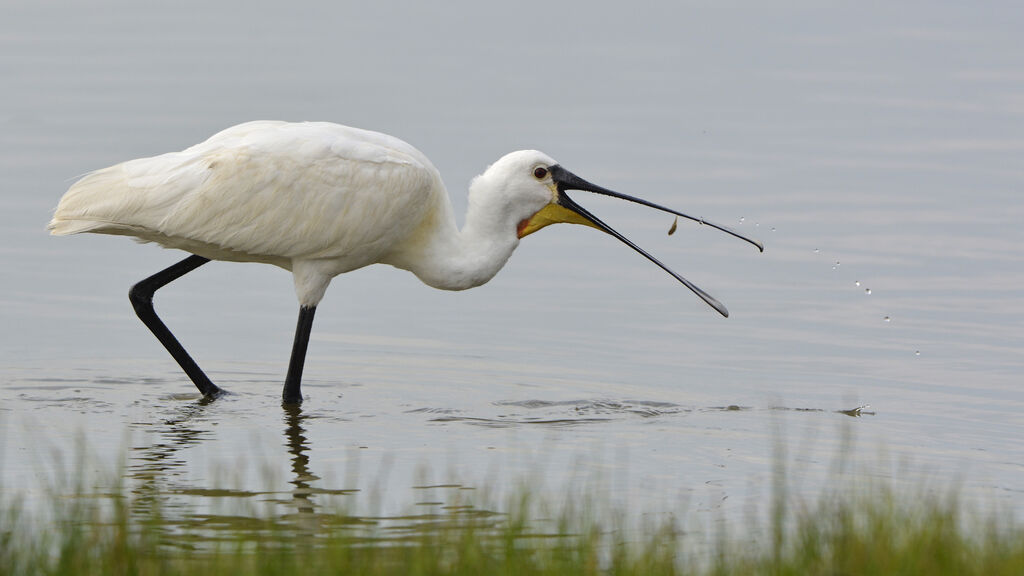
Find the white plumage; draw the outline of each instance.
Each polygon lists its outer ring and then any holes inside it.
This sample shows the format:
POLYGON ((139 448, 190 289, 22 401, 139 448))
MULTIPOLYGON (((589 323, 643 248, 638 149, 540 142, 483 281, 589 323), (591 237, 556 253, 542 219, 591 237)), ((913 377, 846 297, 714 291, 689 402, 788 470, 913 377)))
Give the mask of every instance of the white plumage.
POLYGON ((416 237, 425 221, 454 226, 454 218, 440 176, 427 158, 405 142, 383 134, 327 123, 294 123, 259 121, 231 127, 184 151, 134 160, 93 172, 72 186, 58 206, 49 229, 57 235, 86 232, 127 235, 197 254, 210 259, 272 263, 290 270, 314 268, 299 298, 301 305, 316 305, 332 276, 380 261, 408 238, 416 237))
POLYGON ((129 161, 90 173, 73 185, 62 198, 48 227, 53 235, 87 232, 124 235, 196 255, 136 285, 131 293, 137 312, 207 396, 221 392, 198 369, 152 310, 152 295, 155 290, 210 259, 274 264, 293 272, 300 309, 300 320, 285 389, 285 402, 300 402, 299 383, 313 311, 334 276, 374 263, 384 263, 408 270, 432 287, 459 290, 484 284, 500 270, 522 237, 556 221, 585 224, 613 234, 669 272, 722 312, 725 308, 569 199, 564 190, 581 189, 623 198, 687 217, 681 213, 592 185, 558 166, 551 158, 537 151, 514 152, 501 158, 471 183, 464 229, 458 230, 450 202, 438 171, 422 153, 396 137, 325 122, 294 123, 259 120, 231 127, 186 150, 129 161))

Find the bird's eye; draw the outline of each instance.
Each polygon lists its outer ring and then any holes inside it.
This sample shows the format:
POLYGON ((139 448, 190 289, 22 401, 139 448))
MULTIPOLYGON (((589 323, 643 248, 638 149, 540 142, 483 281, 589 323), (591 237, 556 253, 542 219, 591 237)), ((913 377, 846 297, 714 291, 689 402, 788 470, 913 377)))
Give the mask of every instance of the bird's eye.
POLYGON ((533 175, 538 179, 542 179, 546 177, 548 173, 547 169, 543 167, 538 167, 534 169, 533 175))

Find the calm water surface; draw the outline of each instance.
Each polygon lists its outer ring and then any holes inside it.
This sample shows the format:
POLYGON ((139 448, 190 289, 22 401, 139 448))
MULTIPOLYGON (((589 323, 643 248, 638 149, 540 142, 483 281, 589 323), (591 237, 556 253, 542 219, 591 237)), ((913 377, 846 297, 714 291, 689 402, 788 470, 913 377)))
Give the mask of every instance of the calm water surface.
POLYGON ((735 8, 526 3, 513 13, 477 6, 376 5, 347 8, 326 2, 295 8, 177 3, 156 8, 112 1, 88 8, 26 3, 5 7, 0 30, 0 161, 1 195, 0 487, 33 503, 67 478, 102 478, 122 465, 135 490, 161 494, 183 519, 196 519, 240 502, 276 512, 318 510, 334 501, 377 518, 443 509, 486 487, 498 499, 525 480, 555 500, 582 488, 638 516, 690 512, 739 519, 765 509, 778 445, 798 494, 813 499, 843 462, 898 484, 960 485, 973 502, 1024 512, 1024 254, 1024 167, 1024 54, 1018 37, 1024 18, 1017 4, 822 7, 815 4, 735 8), (722 319, 665 274, 610 238, 580 227, 553 227, 527 239, 495 281, 464 294, 430 291, 407 273, 377 266, 336 279, 319 310, 309 351, 302 410, 283 412, 278 401, 294 326, 295 306, 290 274, 268 267, 214 262, 160 292, 158 310, 215 381, 235 394, 207 405, 134 315, 125 296, 130 285, 183 255, 110 237, 49 238, 43 230, 55 203, 78 174, 123 160, 184 148, 233 123, 259 118, 329 120, 393 133, 422 149, 442 171, 461 215, 469 179, 506 151, 541 148, 587 179, 735 227, 766 242, 765 254, 711 229, 684 223, 669 237, 670 219, 639 207, 576 194, 579 201, 730 307, 732 318, 722 319), (840 412, 867 404, 856 418, 840 412))

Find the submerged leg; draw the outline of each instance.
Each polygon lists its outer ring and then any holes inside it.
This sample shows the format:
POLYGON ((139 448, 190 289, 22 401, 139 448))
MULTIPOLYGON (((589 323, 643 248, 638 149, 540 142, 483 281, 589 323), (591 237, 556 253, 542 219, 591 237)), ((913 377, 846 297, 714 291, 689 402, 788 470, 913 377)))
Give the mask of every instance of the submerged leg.
POLYGON ((174 358, 204 396, 211 398, 223 392, 203 372, 157 315, 153 306, 153 296, 155 291, 209 261, 209 259, 196 255, 191 255, 183 260, 135 284, 130 290, 129 297, 138 316, 174 358))
POLYGON ((300 306, 298 319, 294 342, 283 391, 283 404, 295 404, 303 402, 300 389, 303 367, 316 307, 300 306))

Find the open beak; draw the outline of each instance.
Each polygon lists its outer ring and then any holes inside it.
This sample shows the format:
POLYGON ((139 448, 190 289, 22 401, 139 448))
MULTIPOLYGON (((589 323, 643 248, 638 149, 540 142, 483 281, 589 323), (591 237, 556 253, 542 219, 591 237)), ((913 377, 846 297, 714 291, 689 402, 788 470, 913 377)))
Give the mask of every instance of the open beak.
POLYGON ((519 231, 520 238, 552 223, 565 222, 587 225, 603 231, 615 237, 657 265, 683 284, 722 315, 728 318, 728 311, 723 304, 686 279, 675 272, 575 202, 566 194, 566 190, 583 190, 634 202, 707 225, 750 243, 763 252, 763 246, 759 241, 746 237, 727 227, 708 222, 642 199, 616 192, 593 184, 573 174, 559 165, 553 165, 548 168, 556 188, 556 197, 553 202, 526 221, 519 231))

